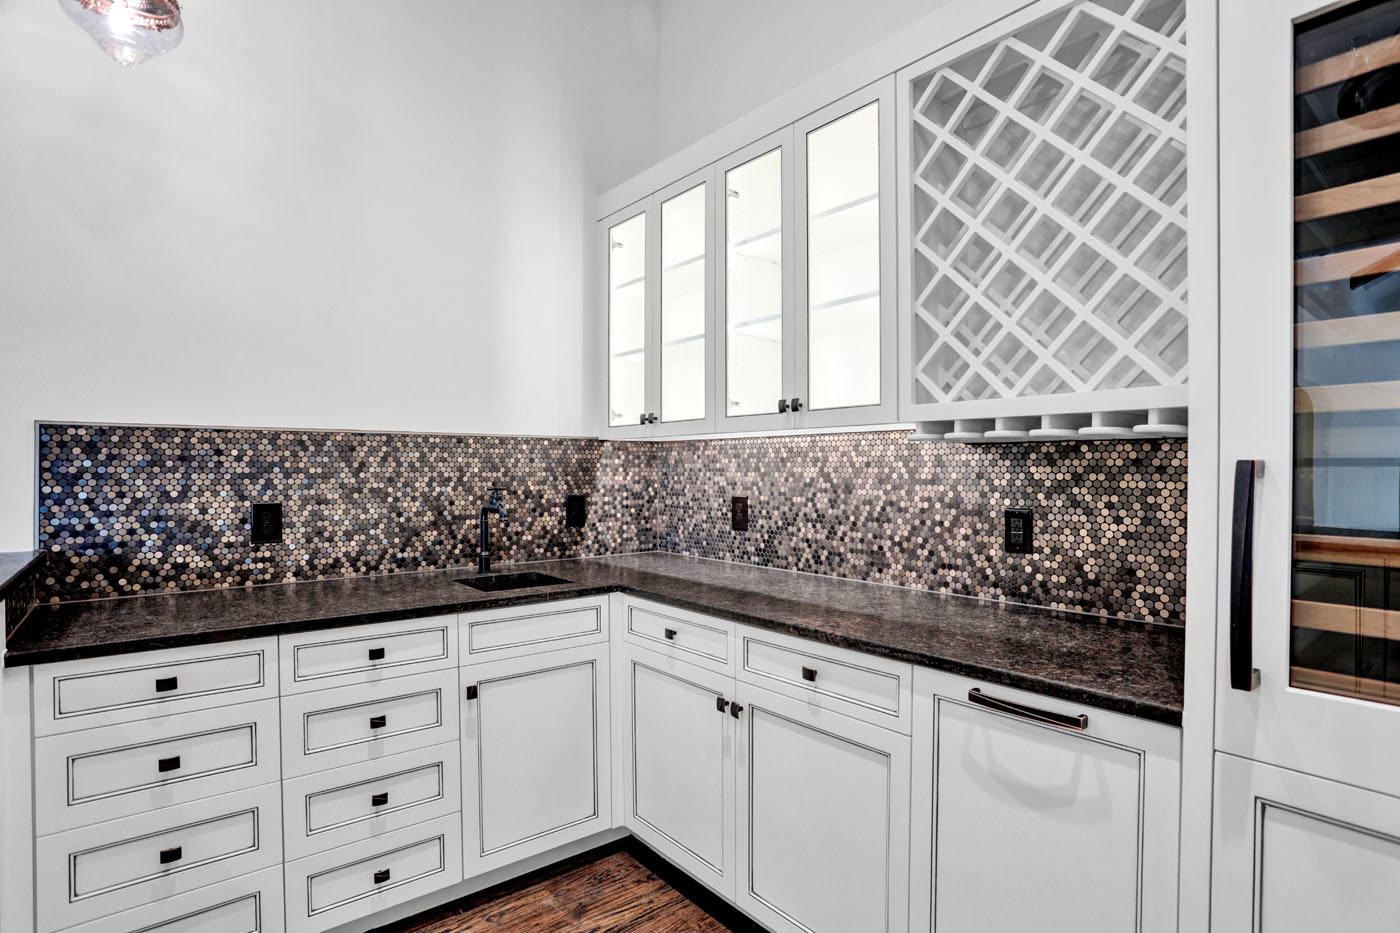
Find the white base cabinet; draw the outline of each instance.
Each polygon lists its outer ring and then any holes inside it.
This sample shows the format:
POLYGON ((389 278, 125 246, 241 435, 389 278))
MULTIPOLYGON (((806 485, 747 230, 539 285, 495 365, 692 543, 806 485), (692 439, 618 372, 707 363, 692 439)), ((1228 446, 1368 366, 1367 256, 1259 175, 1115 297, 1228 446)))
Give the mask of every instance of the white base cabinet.
POLYGON ((461 671, 464 687, 463 720, 464 856, 467 875, 477 875, 611 827, 611 748, 608 644, 602 643, 470 666, 461 671))
POLYGON ((735 686, 732 678, 646 649, 628 647, 619 652, 620 667, 616 672, 620 687, 618 741, 623 744, 624 824, 639 838, 690 875, 727 898, 734 898, 735 832, 735 782, 734 737, 738 720, 729 714, 735 686))
POLYGON ((1256 931, 1260 933, 1313 933, 1322 929, 1353 933, 1393 933, 1400 910, 1400 799, 1220 752, 1216 755, 1212 917, 1212 929, 1256 931))
POLYGON ((738 872, 737 906, 777 933, 901 933, 908 929, 910 738, 767 690, 738 684, 738 872))
POLYGON ((1176 926, 1177 835, 1180 745, 1178 729, 921 668, 915 672, 914 863, 913 930, 923 933, 1013 933, 1034 929, 1058 933, 1174 933, 1176 926))

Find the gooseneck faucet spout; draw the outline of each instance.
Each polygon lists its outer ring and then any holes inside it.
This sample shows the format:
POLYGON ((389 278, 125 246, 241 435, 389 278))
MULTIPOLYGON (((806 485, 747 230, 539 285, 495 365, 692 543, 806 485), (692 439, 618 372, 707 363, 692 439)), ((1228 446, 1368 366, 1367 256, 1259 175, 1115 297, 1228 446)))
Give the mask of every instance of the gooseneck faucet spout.
POLYGON ((490 498, 488 504, 481 507, 479 515, 479 573, 487 574, 491 573, 489 516, 493 513, 497 514, 502 525, 508 524, 507 511, 501 495, 507 491, 504 487, 489 486, 490 498))

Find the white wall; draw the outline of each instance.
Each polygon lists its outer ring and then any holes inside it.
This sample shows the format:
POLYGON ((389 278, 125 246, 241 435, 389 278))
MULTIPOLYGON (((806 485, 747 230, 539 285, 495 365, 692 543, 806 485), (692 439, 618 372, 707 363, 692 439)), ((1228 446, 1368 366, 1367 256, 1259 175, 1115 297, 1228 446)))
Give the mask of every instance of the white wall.
POLYGON ((0 0, 0 551, 33 545, 33 421, 199 424, 557 434, 583 433, 597 405, 580 387, 593 346, 591 266, 584 251, 595 194, 656 160, 655 20, 649 0, 566 2, 253 0, 185 2, 186 41, 169 56, 126 71, 108 60, 51 0, 0 0))
POLYGON ((661 156, 673 154, 778 95, 796 88, 820 72, 927 16, 947 0, 658 0, 659 104, 658 141, 661 156))

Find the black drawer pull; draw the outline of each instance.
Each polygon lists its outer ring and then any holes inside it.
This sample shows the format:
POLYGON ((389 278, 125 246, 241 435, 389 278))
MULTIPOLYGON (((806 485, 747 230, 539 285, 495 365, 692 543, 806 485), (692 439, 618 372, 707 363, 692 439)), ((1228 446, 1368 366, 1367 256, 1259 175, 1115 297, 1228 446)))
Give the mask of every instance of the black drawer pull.
POLYGON ((465 696, 466 700, 470 701, 478 699, 479 693, 478 685, 469 685, 466 687, 465 696))
POLYGON ((666 640, 674 640, 677 634, 676 630, 668 628, 666 628, 663 633, 666 640))
POLYGON ((178 677, 168 677, 164 678, 157 678, 155 682, 155 691, 158 693, 169 692, 178 689, 178 677))
POLYGON ((159 862, 163 865, 175 862, 182 858, 182 847, 178 846, 162 850, 159 852, 159 862))
POLYGON ((391 873, 389 869, 374 871, 373 880, 376 885, 384 883, 390 880, 391 873))
POLYGON ((368 661, 379 661, 385 658, 386 652, 383 647, 376 647, 368 649, 368 661))
POLYGON ((744 708, 743 706, 736 702, 731 703, 729 708, 731 716, 737 720, 741 718, 741 714, 744 708))
POLYGON ((389 796, 387 792, 383 792, 373 794, 371 800, 372 807, 379 807, 387 805, 389 801, 389 796))
POLYGON ((1087 715, 1069 715, 1041 709, 987 695, 977 688, 969 690, 968 698, 969 702, 997 711, 1020 717, 1038 723, 1060 727, 1076 731, 1083 731, 1087 728, 1088 720, 1087 715))
POLYGON ((803 680, 809 682, 815 682, 817 677, 817 670, 804 666, 801 669, 801 675, 803 680))
POLYGON ((179 755, 168 758, 158 759, 158 773, 164 773, 181 769, 181 759, 179 755))
POLYGON ((721 696, 716 696, 716 710, 722 713, 726 712, 729 702, 721 696))
POLYGON ((369 722, 369 726, 372 730, 384 728, 387 724, 387 715, 380 715, 378 716, 372 716, 369 722))

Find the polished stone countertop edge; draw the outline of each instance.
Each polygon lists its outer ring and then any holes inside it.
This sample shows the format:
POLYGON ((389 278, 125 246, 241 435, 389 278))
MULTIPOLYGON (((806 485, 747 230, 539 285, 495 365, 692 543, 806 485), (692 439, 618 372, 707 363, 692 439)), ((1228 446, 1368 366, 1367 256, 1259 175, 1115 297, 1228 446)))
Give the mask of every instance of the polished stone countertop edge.
POLYGON ((40 563, 46 558, 47 552, 40 550, 33 551, 0 552, 0 600, 4 599, 14 584, 21 580, 40 563))
MULTIPOLYGON (((736 611, 699 598, 689 599, 636 584, 599 582, 563 584, 498 593, 466 592, 461 599, 437 600, 385 610, 337 612, 332 605, 313 614, 211 630, 196 630, 154 635, 24 648, 24 642, 38 635, 26 625, 22 638, 5 657, 6 668, 267 637, 366 624, 384 623, 621 593, 667 605, 823 643, 1092 706, 1174 726, 1181 725, 1181 706, 1082 686, 1000 666, 911 650, 850 634, 819 629, 753 611, 736 611)), ((1031 618, 1072 619, 1075 624, 1148 630, 1165 628, 1180 638, 1177 626, 949 594, 743 564, 736 566, 773 573, 791 573, 830 585, 882 586, 928 596, 1012 610, 1031 618)), ((309 581, 250 587, 140 595, 41 607, 53 611, 117 603, 149 605, 155 613, 156 602, 201 595, 236 601, 242 594, 279 588, 295 588, 336 581, 309 581)), ((387 575, 408 586, 410 578, 470 573, 470 568, 447 568, 387 575)), ((578 561, 607 562, 606 557, 516 563, 499 569, 503 572, 547 564, 557 566, 578 561)), ((744 590, 695 582, 697 588, 733 594, 744 590)), ((369 578, 338 578, 351 583, 369 578)))

